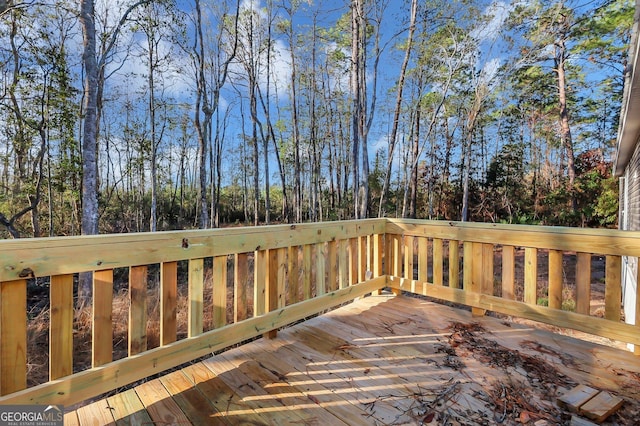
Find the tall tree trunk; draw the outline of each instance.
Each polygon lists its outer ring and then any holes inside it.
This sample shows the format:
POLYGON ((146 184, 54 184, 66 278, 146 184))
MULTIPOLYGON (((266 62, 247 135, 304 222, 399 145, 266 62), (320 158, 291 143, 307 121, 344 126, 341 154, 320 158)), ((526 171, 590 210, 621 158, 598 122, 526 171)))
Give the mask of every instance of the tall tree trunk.
POLYGON ((387 165, 379 202, 378 216, 383 217, 385 213, 384 210, 385 199, 389 188, 391 176, 394 153, 395 149, 401 109, 406 72, 409 62, 412 50, 414 32, 415 32, 418 4, 418 0, 412 0, 411 9, 409 31, 403 62, 401 68, 397 86, 395 106, 391 132, 389 136, 389 144, 387 165))
POLYGON ((567 107, 567 96, 566 71, 565 67, 566 59, 566 46, 563 39, 556 43, 556 53, 555 62, 558 85, 559 116, 561 135, 561 139, 566 155, 568 179, 568 185, 567 189, 571 197, 572 208, 576 209, 576 198, 574 192, 575 172, 575 159, 571 131, 569 121, 569 115, 567 107))

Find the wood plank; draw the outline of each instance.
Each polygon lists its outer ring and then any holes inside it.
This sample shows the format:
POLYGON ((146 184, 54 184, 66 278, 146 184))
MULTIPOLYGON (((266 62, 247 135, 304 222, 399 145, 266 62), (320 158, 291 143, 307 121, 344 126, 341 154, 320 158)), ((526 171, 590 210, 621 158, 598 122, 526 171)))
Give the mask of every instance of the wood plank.
POLYGON ((537 249, 532 247, 525 247, 524 274, 524 302, 533 305, 537 304, 537 249))
POLYGON ((433 281, 434 285, 443 286, 443 240, 438 238, 433 238, 433 281))
POLYGON ((339 240, 339 250, 338 254, 339 258, 338 263, 338 272, 339 288, 342 289, 347 287, 349 282, 349 276, 348 267, 349 263, 348 258, 348 240, 339 240))
POLYGON ((116 394, 107 398, 108 406, 110 409, 117 426, 124 426, 147 425, 152 423, 152 419, 147 412, 142 402, 133 388, 116 394))
POLYGON ((392 270, 392 275, 399 277, 403 276, 402 275, 402 246, 401 242, 402 236, 400 235, 392 235, 392 242, 390 247, 391 251, 391 258, 393 267, 392 270))
POLYGON ((403 247, 404 269, 404 277, 410 280, 414 280, 414 238, 410 236, 403 237, 403 241, 404 249, 403 247))
POLYGON ((481 290, 482 294, 494 295, 494 244, 482 243, 482 286, 481 290))
POLYGON ((311 297, 312 270, 311 245, 308 244, 303 246, 302 250, 303 260, 303 281, 302 296, 302 300, 309 300, 311 297))
POLYGON ((337 260, 338 242, 336 241, 331 241, 327 243, 327 263, 328 283, 327 285, 328 291, 334 291, 339 288, 338 283, 338 264, 337 260))
POLYGON ((113 347, 113 325, 112 321, 113 299, 113 269, 97 271, 93 272, 93 299, 92 322, 92 366, 97 367, 103 365, 112 361, 113 347))
POLYGON ((26 379, 27 369, 26 365, 27 357, 27 315, 26 311, 27 305, 27 281, 23 280, 6 281, 0 283, 0 395, 6 395, 26 388, 27 383, 26 379))
POLYGON ((353 285, 358 282, 359 268, 359 254, 360 250, 358 238, 350 238, 349 241, 348 251, 349 253, 348 258, 349 262, 349 285, 353 285))
POLYGON ((56 238, 26 239, 3 241, 0 254, 6 266, 0 269, 0 281, 9 281, 21 278, 20 274, 27 269, 37 271, 38 277, 90 271, 103 268, 108 264, 110 268, 129 267, 132 263, 149 265, 166 262, 219 256, 254 251, 256 247, 267 249, 302 245, 385 232, 386 219, 362 219, 350 221, 264 226, 198 230, 182 230, 151 233, 135 233, 56 238))
MULTIPOLYGON (((483 248, 483 244, 474 242, 471 246, 472 257, 471 284, 470 291, 472 292, 481 294, 483 289, 483 282, 484 278, 483 269, 483 257, 484 253, 483 248)), ((474 316, 485 316, 486 310, 476 307, 472 307, 472 312, 474 316)))
POLYGON ((243 401, 262 417, 267 420, 270 424, 285 424, 290 425, 306 423, 301 415, 290 407, 286 406, 282 399, 270 397, 268 393, 257 383, 253 379, 237 369, 235 364, 227 360, 221 356, 210 358, 201 362, 225 382, 243 401))
POLYGON ((255 412, 250 405, 245 402, 221 379, 203 364, 200 362, 183 368, 182 373, 193 382, 195 386, 208 400, 213 406, 217 412, 210 415, 212 421, 223 421, 233 425, 268 425, 267 421, 255 412))
POLYGON ((74 314, 73 297, 73 275, 69 274, 68 275, 52 276, 50 283, 50 305, 49 354, 49 376, 50 380, 54 380, 69 375, 73 373, 73 318, 74 314))
POLYGON ((606 256, 605 275, 605 318, 609 320, 619 322, 621 318, 622 287, 621 278, 621 256, 606 256))
POLYGON ((282 308, 286 306, 286 285, 287 263, 287 248, 280 248, 276 249, 276 253, 277 271, 276 275, 277 291, 277 308, 282 308))
POLYGON ((464 241, 463 246, 463 285, 462 289, 465 290, 473 291, 473 243, 468 241, 464 241))
POLYGON ((299 246, 290 246, 288 250, 287 258, 288 262, 287 270, 288 274, 288 281, 287 304, 292 304, 299 301, 300 280, 299 273, 300 271, 299 266, 299 246))
MULTIPOLYGON (((234 323, 248 318, 248 300, 247 296, 249 283, 248 282, 249 273, 248 264, 248 253, 239 253, 234 255, 234 323)), ((224 287, 226 288, 226 278, 224 282, 221 274, 218 282, 223 282, 225 283, 224 287)), ((226 256, 225 261, 224 269, 226 272, 226 256)), ((222 264, 220 262, 218 267, 222 268, 222 264)))
POLYGON ((449 275, 449 287, 456 288, 460 288, 460 280, 459 257, 459 242, 456 240, 450 240, 448 245, 449 253, 449 263, 448 267, 449 275))
POLYGON ((189 301, 188 310, 188 337, 200 335, 204 329, 204 269, 204 259, 190 259, 188 266, 188 297, 189 301))
POLYGON ((174 425, 182 424, 186 425, 190 424, 190 421, 164 386, 159 379, 154 379, 141 384, 135 387, 135 391, 147 411, 153 422, 157 424, 174 425))
POLYGON ((581 415, 600 423, 607 419, 612 414, 616 412, 621 407, 624 402, 622 398, 603 391, 604 392, 600 392, 580 407, 579 411, 581 415))
POLYGON ((357 237, 358 249, 358 266, 357 283, 365 281, 366 273, 370 265, 370 257, 368 247, 368 235, 364 235, 357 237))
POLYGON ((582 252, 583 253, 577 253, 576 272, 576 288, 575 292, 576 302, 576 312, 581 314, 590 315, 591 285, 591 254, 582 252))
MULTIPOLYGON (((227 255, 223 256, 217 256, 213 258, 212 285, 212 314, 213 328, 218 328, 227 324, 227 295, 228 291, 227 286, 228 282, 227 255)), ((247 317, 246 279, 247 273, 246 267, 243 274, 238 277, 234 276, 234 303, 233 311, 234 321, 238 321, 247 317), (244 277, 245 282, 239 280, 244 277), (237 282, 235 278, 239 278, 237 282)), ((236 263, 235 267, 239 267, 239 263, 236 263)), ((244 256, 246 262, 246 253, 244 256)))
POLYGON ((557 399, 557 403, 560 407, 571 411, 578 412, 579 408, 599 393, 599 390, 593 388, 583 384, 582 383, 557 399))
POLYGON ((428 239, 425 237, 417 237, 418 241, 418 281, 428 281, 428 239))
MULTIPOLYGON (((278 289, 279 291, 278 276, 279 264, 278 251, 282 249, 273 249, 268 251, 267 258, 268 256, 268 272, 265 291, 265 312, 271 312, 278 309, 279 299, 278 289)), ((269 338, 275 338, 277 334, 276 330, 269 330, 262 336, 269 338)), ((283 281, 284 277, 282 277, 283 281)))
POLYGON ((262 367, 268 369, 288 391, 302 394, 312 403, 311 410, 320 408, 328 411, 343 422, 350 425, 362 424, 363 420, 359 407, 353 405, 350 400, 343 398, 339 393, 333 392, 321 384, 303 370, 297 370, 293 361, 295 354, 282 348, 282 343, 277 341, 269 345, 265 342, 259 346, 269 352, 269 356, 257 356, 256 351, 245 345, 235 349, 259 362, 262 367))
POLYGON ((254 290, 253 313, 254 317, 260 316, 266 312, 266 306, 267 296, 266 294, 267 282, 269 275, 269 267, 268 250, 259 250, 255 252, 254 259, 254 290))
POLYGON ((180 370, 160 377, 160 381, 171 395, 173 399, 180 409, 189 420, 191 424, 199 425, 214 424, 225 424, 218 415, 219 413, 213 405, 194 385, 180 370), (216 417, 218 421, 215 421, 216 417))
POLYGON ((165 262, 161 264, 160 285, 160 294, 161 298, 160 305, 160 341, 161 345, 166 345, 176 341, 177 335, 177 262, 173 261, 171 262, 165 262))
POLYGON ((80 426, 80 423, 78 418, 77 411, 73 410, 75 411, 68 412, 64 414, 64 417, 63 422, 64 426, 80 426))
POLYGON ((79 424, 84 425, 107 425, 114 424, 115 420, 112 413, 112 409, 109 405, 107 400, 102 400, 80 407, 76 412, 79 424))
POLYGON ((515 300, 515 246, 502 246, 502 297, 512 300, 515 300))
POLYGON ((570 426, 596 426, 597 424, 590 421, 586 419, 574 415, 571 416, 570 426))
POLYGON ((316 296, 321 296, 327 293, 326 276, 326 254, 325 243, 319 243, 315 245, 315 254, 314 254, 316 262, 315 261, 316 275, 315 273, 316 279, 315 285, 316 291, 316 296))
POLYGON ((240 351, 231 351, 221 354, 221 358, 228 362, 235 367, 234 374, 238 371, 243 373, 259 386, 264 393, 259 393, 265 397, 269 396, 299 416, 305 424, 309 424, 314 423, 328 425, 335 425, 344 424, 341 420, 302 393, 289 385, 285 379, 274 372, 265 367, 262 361, 262 356, 257 360, 252 359, 240 351))
POLYGON ((558 250, 550 250, 548 254, 548 272, 549 278, 548 301, 549 308, 560 309, 562 308, 564 272, 563 269, 563 252, 558 250))
POLYGON ((148 275, 148 268, 145 264, 144 266, 132 266, 129 270, 129 297, 130 301, 128 331, 128 352, 129 356, 135 355, 147 350, 147 297, 148 275))

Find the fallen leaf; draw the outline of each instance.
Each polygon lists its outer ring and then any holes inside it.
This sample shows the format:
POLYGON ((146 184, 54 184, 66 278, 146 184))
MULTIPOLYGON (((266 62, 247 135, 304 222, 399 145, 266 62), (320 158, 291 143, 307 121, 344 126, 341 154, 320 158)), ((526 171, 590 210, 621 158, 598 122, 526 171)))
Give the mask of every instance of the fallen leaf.
POLYGON ((364 374, 366 374, 370 373, 371 369, 369 368, 368 368, 364 370, 364 374))

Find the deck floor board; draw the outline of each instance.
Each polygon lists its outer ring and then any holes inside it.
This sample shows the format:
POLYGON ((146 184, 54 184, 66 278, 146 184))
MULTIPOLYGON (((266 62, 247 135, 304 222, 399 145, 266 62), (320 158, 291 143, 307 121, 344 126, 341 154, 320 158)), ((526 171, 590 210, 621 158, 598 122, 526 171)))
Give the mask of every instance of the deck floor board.
POLYGON ((577 385, 584 384, 622 397, 626 402, 605 424, 628 425, 640 417, 640 360, 629 352, 490 316, 474 317, 469 311, 450 307, 420 298, 383 296, 365 297, 353 303, 278 332, 276 339, 261 339, 204 360, 137 386, 105 401, 93 402, 66 415, 80 425, 123 424, 142 424, 149 419, 155 424, 178 425, 238 424, 353 425, 448 424, 457 425, 494 424, 517 425, 547 420, 548 424, 570 424, 571 414, 557 407, 556 399, 577 385))

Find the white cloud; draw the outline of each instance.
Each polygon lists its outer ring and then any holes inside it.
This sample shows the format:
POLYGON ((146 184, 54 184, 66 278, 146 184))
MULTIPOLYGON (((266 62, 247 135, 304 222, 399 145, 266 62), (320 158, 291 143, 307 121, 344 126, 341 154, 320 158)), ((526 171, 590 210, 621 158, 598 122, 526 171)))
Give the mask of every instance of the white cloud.
POLYGON ((490 4, 483 12, 484 19, 480 20, 480 25, 471 31, 470 35, 475 39, 479 41, 490 40, 496 39, 504 23, 513 9, 514 5, 509 5, 501 1, 497 1, 490 4))

